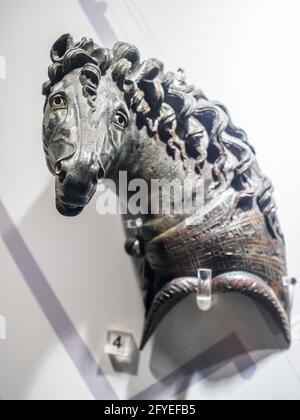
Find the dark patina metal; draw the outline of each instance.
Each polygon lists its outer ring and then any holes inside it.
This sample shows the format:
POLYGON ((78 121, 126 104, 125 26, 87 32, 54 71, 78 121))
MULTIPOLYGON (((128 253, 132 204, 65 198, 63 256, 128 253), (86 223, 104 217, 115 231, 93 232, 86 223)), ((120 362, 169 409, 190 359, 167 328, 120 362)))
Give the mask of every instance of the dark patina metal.
POLYGON ((245 133, 233 125, 228 112, 222 104, 207 99, 201 90, 187 84, 183 70, 173 73, 165 73, 161 62, 154 59, 141 62, 137 47, 124 43, 117 43, 112 50, 101 48, 91 40, 83 39, 76 44, 70 35, 64 35, 54 45, 51 51, 52 63, 49 68, 49 80, 42 89, 46 99, 43 128, 44 148, 49 169, 56 176, 56 201, 59 212, 66 216, 77 216, 94 196, 98 182, 106 177, 117 180, 119 171, 128 171, 128 181, 140 177, 150 184, 151 179, 203 179, 208 190, 202 223, 195 223, 193 214, 176 215, 164 214, 143 216, 143 225, 129 235, 126 247, 128 253, 141 259, 144 270, 147 314, 142 348, 162 318, 173 305, 189 294, 196 292, 195 277, 199 267, 213 270, 213 292, 238 292, 263 302, 277 320, 288 342, 290 342, 289 301, 283 278, 286 274, 285 247, 272 194, 272 185, 259 168, 253 147, 249 143, 245 133))

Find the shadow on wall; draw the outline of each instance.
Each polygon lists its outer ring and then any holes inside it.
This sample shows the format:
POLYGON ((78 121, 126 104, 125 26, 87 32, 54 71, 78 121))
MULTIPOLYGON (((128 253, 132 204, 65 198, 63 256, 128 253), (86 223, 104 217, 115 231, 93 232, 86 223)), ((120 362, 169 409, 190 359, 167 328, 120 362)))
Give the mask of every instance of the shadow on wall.
POLYGON ((104 45, 108 48, 111 48, 118 38, 109 22, 106 19, 105 14, 108 10, 108 6, 105 1, 85 0, 79 0, 79 3, 86 14, 88 18, 94 29, 99 36, 104 45))
MULTIPOLYGON (((220 352, 215 354, 211 360, 205 358, 202 368, 207 369, 226 361, 230 361, 239 356, 252 353, 258 350, 271 351, 283 349, 283 337, 277 328, 276 324, 267 311, 260 303, 256 303, 249 298, 232 292, 232 294, 217 295, 215 304, 211 311, 200 313, 196 303, 195 295, 188 297, 183 305, 178 305, 163 323, 156 336, 151 363, 152 372, 156 375, 160 375, 176 365, 182 365, 182 352, 191 352, 196 345, 199 350, 198 355, 205 354, 209 348, 214 348, 216 343, 234 334, 239 340, 233 339, 231 349, 226 348, 222 353, 222 346, 218 347, 220 352), (170 366, 171 362, 175 365, 170 366)), ((229 369, 226 375, 230 373, 229 369)))
MULTIPOLYGON (((124 237, 119 216, 99 217, 92 203, 83 215, 75 219, 66 219, 58 215, 54 207, 54 193, 52 184, 41 196, 25 217, 20 227, 21 234, 27 239, 29 248, 33 250, 35 258, 67 313, 71 314, 74 325, 79 328, 87 346, 95 356, 94 374, 100 379, 101 375, 97 368, 97 362, 103 371, 117 378, 120 372, 114 372, 108 358, 103 352, 107 330, 118 318, 136 338, 141 336, 144 313, 138 279, 134 278, 134 272, 129 259, 123 251, 124 237)), ((183 393, 195 382, 206 379, 206 387, 220 380, 235 380, 236 376, 251 377, 255 370, 255 364, 276 350, 280 350, 280 341, 276 336, 276 326, 264 308, 255 304, 248 298, 233 294, 220 296, 212 311, 208 313, 200 313, 196 306, 195 297, 191 296, 171 311, 161 324, 153 341, 148 344, 148 349, 153 344, 150 360, 150 371, 158 382, 139 396, 151 399, 170 398, 183 393), (266 350, 254 354, 255 350, 266 350)), ((41 340, 38 336, 36 342, 26 342, 26 370, 21 373, 16 395, 23 395, 39 366, 55 346, 55 342, 49 342, 41 331, 41 340)), ((138 369, 138 379, 133 376, 129 377, 126 398, 132 397, 136 388, 136 381, 143 383, 144 370, 138 369)), ((72 341, 73 330, 69 331, 67 326, 62 333, 68 341, 72 341)), ((17 302, 22 302, 21 297, 16 296, 17 302)), ((35 335, 39 335, 40 331, 35 331, 35 335)), ((145 356, 146 352, 141 355, 142 360, 145 356)))
MULTIPOLYGON (((179 304, 168 317, 158 331, 155 338, 151 360, 151 370, 155 377, 165 377, 168 384, 172 385, 174 396, 183 392, 196 382, 206 380, 206 387, 213 387, 220 381, 234 381, 239 374, 244 380, 251 379, 255 372, 257 364, 270 355, 283 349, 284 345, 283 337, 279 332, 276 324, 264 307, 255 303, 249 298, 233 293, 231 294, 219 295, 212 310, 206 313, 200 313, 196 303, 195 296, 188 297, 183 305, 179 304), (168 376, 168 372, 174 370, 175 366, 182 366, 180 370, 180 378, 176 373, 168 376), (191 354, 189 363, 183 365, 183 354, 191 354), (193 354, 197 347, 197 355, 193 354)), ((185 397, 181 394, 181 398, 185 397)))

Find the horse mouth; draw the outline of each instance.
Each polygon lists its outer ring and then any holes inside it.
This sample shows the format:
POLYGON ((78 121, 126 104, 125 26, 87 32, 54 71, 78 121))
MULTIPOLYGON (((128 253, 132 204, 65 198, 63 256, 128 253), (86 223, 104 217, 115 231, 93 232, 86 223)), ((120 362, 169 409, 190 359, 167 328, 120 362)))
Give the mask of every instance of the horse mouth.
POLYGON ((83 210, 85 206, 81 206, 63 203, 62 201, 58 200, 56 202, 56 206, 59 213, 64 216, 69 217, 74 217, 79 215, 83 210))
POLYGON ((64 216, 69 217, 75 217, 82 213, 84 209, 88 204, 93 196, 93 191, 87 195, 79 194, 74 195, 61 189, 60 186, 56 185, 56 207, 59 213, 64 216))

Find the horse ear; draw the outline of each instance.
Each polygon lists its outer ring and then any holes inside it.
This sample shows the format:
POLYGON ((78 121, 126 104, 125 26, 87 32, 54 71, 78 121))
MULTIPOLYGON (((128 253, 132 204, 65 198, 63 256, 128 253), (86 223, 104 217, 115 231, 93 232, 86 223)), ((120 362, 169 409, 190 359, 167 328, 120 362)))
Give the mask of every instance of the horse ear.
POLYGON ((75 46, 75 44, 73 38, 70 34, 64 34, 55 42, 51 50, 50 56, 53 63, 58 63, 56 62, 62 63, 64 56, 67 51, 75 46))

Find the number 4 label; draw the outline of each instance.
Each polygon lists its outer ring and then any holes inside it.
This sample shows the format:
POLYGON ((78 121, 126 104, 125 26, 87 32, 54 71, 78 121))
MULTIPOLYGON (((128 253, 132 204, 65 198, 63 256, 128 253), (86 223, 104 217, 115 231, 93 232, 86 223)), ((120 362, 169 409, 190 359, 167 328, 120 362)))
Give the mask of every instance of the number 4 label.
POLYGON ((108 331, 106 344, 105 349, 105 353, 109 355, 121 358, 130 359, 132 356, 134 349, 134 343, 133 336, 129 333, 117 331, 108 331))
POLYGON ((122 345, 122 337, 121 335, 117 337, 117 338, 113 344, 115 346, 119 349, 121 349, 122 345))

